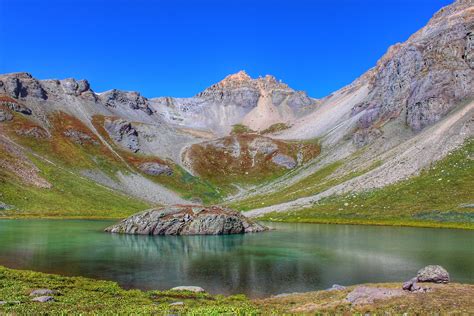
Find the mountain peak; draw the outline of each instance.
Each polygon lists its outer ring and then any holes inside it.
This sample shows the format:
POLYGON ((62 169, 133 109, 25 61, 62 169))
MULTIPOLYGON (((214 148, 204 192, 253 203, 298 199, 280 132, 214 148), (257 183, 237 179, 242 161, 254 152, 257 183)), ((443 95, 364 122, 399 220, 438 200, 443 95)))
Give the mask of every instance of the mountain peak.
POLYGON ((229 75, 222 80, 219 84, 224 85, 238 83, 242 83, 251 81, 252 79, 244 70, 240 70, 240 71, 234 74, 229 75))

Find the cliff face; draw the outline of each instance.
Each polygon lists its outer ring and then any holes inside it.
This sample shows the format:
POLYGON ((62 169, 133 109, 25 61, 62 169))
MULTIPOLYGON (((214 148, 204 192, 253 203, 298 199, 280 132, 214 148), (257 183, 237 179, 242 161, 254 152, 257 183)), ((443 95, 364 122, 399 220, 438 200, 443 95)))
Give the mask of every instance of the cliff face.
MULTIPOLYGON (((352 108, 352 116, 364 112, 359 119, 357 137, 378 129, 377 125, 395 117, 401 116, 408 127, 417 132, 438 121, 448 113, 458 102, 474 96, 474 8, 472 0, 460 0, 436 13, 426 26, 410 37, 405 43, 393 45, 379 61, 376 66, 360 79, 368 83, 369 92, 366 98, 352 108)), ((367 143, 367 139, 361 143, 367 143)))

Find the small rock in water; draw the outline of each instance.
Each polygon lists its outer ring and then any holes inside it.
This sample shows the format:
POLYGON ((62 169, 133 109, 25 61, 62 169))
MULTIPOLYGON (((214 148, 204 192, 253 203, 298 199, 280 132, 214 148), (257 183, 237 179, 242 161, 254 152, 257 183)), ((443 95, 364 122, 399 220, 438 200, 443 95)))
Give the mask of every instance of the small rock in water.
POLYGON ((203 293, 207 292, 202 288, 197 286, 180 286, 170 289, 173 291, 188 291, 198 293, 203 293))
POLYGON ((446 283, 448 283, 450 280, 449 274, 446 269, 445 270, 442 266, 436 265, 429 265, 419 270, 417 274, 417 281, 420 282, 446 283))
POLYGON ((176 302, 169 304, 169 306, 183 306, 184 304, 184 302, 176 302))
POLYGON ((39 296, 34 298, 33 297, 32 301, 39 302, 43 303, 48 302, 54 301, 54 298, 51 296, 39 296))
POLYGON ((30 296, 41 296, 52 295, 57 294, 57 291, 48 289, 35 289, 37 290, 33 290, 30 294, 30 296))
POLYGON ((333 284, 331 288, 327 289, 327 291, 339 290, 343 290, 347 288, 346 287, 341 285, 335 284, 333 284))

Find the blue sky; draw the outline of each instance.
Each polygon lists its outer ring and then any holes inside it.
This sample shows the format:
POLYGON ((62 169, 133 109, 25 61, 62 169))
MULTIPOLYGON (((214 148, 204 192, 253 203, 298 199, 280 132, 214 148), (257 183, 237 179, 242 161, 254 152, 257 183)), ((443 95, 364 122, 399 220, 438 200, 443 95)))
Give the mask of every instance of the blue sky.
POLYGON ((425 24, 436 11, 452 1, 442 0, 313 0, 226 0, 155 0, 80 0, 0 0, 0 73, 26 71, 41 79, 70 77, 89 80, 94 90, 99 92, 113 88, 139 91, 147 97, 164 96, 188 97, 195 94, 229 74, 244 69, 252 76, 272 74, 296 89, 307 91, 312 97, 322 97, 349 83, 374 65, 391 44, 405 40, 425 24))

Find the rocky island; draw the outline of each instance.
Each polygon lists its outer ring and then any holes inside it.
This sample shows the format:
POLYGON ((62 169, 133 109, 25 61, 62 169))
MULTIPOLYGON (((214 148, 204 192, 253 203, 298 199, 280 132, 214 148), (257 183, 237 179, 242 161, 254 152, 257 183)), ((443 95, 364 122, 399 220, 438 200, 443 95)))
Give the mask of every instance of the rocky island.
POLYGON ((152 235, 214 235, 237 234, 267 231, 268 228, 247 218, 239 212, 217 206, 212 206, 206 207, 194 205, 174 205, 147 210, 129 217, 116 224, 105 229, 106 232, 129 234, 152 235))

